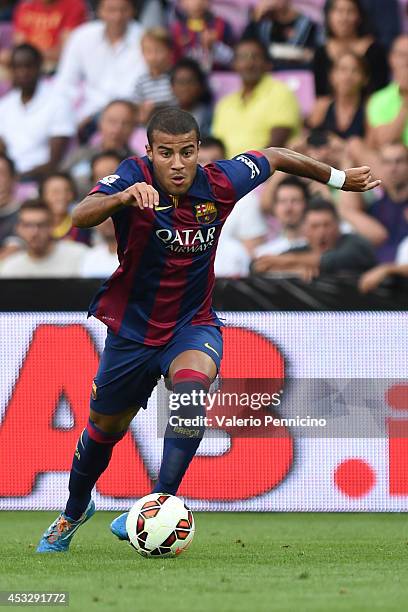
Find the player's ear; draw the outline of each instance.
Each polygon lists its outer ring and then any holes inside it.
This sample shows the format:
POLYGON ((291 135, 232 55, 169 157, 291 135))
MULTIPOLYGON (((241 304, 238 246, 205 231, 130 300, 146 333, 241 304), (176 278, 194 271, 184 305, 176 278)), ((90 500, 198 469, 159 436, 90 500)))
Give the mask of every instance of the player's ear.
POLYGON ((150 161, 152 161, 152 150, 149 144, 146 144, 146 153, 150 161))

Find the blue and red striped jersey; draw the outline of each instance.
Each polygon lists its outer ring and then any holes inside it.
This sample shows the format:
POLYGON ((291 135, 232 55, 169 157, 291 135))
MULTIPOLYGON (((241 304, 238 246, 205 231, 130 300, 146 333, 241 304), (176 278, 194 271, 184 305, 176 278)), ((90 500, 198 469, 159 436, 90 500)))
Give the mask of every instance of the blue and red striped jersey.
POLYGON ((214 285, 214 262, 218 240, 223 225, 236 202, 270 176, 270 165, 265 156, 258 151, 249 151, 230 160, 217 161, 204 167, 198 166, 194 182, 186 194, 177 198, 164 192, 155 180, 153 166, 147 157, 131 157, 121 163, 115 174, 101 179, 91 192, 110 195, 122 191, 137 182, 151 183, 160 194, 160 204, 154 209, 141 209, 126 205, 112 216, 115 227, 118 249, 119 267, 102 286, 90 305, 89 313, 104 322, 113 332, 126 338, 152 346, 160 346, 170 341, 174 333, 187 324, 200 325, 222 325, 212 308, 212 296, 214 285))

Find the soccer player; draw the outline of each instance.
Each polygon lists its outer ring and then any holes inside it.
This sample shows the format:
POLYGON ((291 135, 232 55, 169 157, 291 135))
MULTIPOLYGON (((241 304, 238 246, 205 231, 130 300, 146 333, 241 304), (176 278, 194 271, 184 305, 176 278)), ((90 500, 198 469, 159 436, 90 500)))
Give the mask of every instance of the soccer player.
MULTIPOLYGON (((191 399, 189 405, 180 407, 176 423, 204 414, 205 408, 196 401, 200 391, 207 391, 219 368, 222 355, 222 324, 211 307, 214 278, 213 264, 218 240, 223 224, 237 201, 267 179, 276 170, 316 180, 344 190, 367 191, 379 185, 380 181, 372 180, 368 166, 341 171, 287 149, 275 148, 245 152, 230 160, 217 161, 202 168, 197 162, 200 138, 198 125, 190 113, 171 107, 155 113, 148 126, 147 156, 141 158, 131 157, 120 164, 115 174, 103 178, 73 212, 73 223, 78 227, 93 227, 112 217, 116 231, 120 265, 92 301, 89 312, 108 326, 107 337, 99 368, 92 386, 89 422, 81 434, 74 454, 69 483, 69 497, 65 509, 45 532, 38 546, 38 552, 66 551, 76 530, 94 514, 95 506, 90 492, 110 461, 113 448, 123 437, 140 407, 146 408, 148 399, 161 375, 168 377, 174 394, 187 394, 191 399)), ((204 434, 204 428, 173 425, 169 423, 165 432, 163 455, 158 480, 152 491, 175 494, 204 434)), ((111 530, 119 539, 126 540, 126 512, 112 522, 111 530)))

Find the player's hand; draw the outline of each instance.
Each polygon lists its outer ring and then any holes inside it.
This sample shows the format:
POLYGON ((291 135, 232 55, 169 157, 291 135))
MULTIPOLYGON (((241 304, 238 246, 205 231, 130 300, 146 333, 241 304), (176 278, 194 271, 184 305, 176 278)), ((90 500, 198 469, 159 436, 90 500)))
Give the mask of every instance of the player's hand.
POLYGON ((381 180, 373 180, 370 167, 366 166, 356 168, 352 168, 345 170, 346 174, 346 179, 342 189, 344 191, 361 192, 365 192, 373 189, 381 185, 381 180))
POLYGON ((380 265, 366 272, 361 276, 359 280, 358 287, 361 293, 367 293, 375 290, 389 275, 388 267, 385 263, 385 265, 380 265))
POLYGON ((119 195, 123 205, 128 205, 136 207, 142 210, 148 208, 152 209, 159 204, 159 194, 153 186, 144 182, 140 182, 133 185, 120 193, 119 195))

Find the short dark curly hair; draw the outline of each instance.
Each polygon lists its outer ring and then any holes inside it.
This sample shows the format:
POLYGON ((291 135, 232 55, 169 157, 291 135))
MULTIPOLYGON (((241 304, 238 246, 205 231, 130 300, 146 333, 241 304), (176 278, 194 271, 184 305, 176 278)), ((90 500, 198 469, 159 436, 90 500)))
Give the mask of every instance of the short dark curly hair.
POLYGON ((169 107, 158 111, 153 115, 148 124, 147 129, 147 137, 150 147, 153 142, 153 131, 159 131, 173 135, 185 134, 192 131, 196 133, 198 142, 200 139, 200 130, 196 120, 191 114, 178 108, 169 107))

